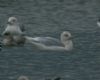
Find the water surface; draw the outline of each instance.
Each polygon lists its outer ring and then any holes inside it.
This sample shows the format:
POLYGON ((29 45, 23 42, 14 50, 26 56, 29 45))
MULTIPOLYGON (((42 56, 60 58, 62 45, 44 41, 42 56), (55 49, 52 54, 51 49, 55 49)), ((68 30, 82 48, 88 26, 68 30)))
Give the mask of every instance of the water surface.
POLYGON ((25 25, 26 30, 26 34, 29 36, 34 36, 32 37, 39 36, 50 36, 54 37, 59 38, 60 33, 64 31, 70 31, 72 34, 74 38, 73 37, 74 46, 74 50, 70 52, 63 52, 43 51, 34 51, 34 50, 31 45, 27 45, 24 47, 2 48, 4 49, 0 52, 0 79, 3 80, 16 80, 20 75, 24 75, 28 76, 32 80, 43 80, 46 78, 53 78, 57 76, 61 76, 64 80, 100 80, 100 33, 100 29, 96 24, 97 19, 100 15, 100 1, 98 0, 8 0, 10 1, 4 0, 0 0, 0 25, 5 25, 0 27, 0 33, 3 33, 2 32, 6 26, 5 24, 6 24, 8 17, 13 16, 17 17, 19 19, 20 23, 25 25))

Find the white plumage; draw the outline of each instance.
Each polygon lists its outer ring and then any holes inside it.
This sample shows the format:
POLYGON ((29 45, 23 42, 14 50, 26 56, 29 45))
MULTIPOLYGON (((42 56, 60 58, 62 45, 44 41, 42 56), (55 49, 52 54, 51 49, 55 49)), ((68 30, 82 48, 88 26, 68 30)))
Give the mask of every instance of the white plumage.
POLYGON ((40 50, 47 50, 60 51, 69 51, 73 49, 73 43, 71 38, 72 38, 71 34, 67 31, 63 31, 65 32, 62 32, 61 37, 61 41, 55 38, 49 37, 37 37, 33 38, 31 37, 25 36, 26 41, 29 43, 33 44, 33 46, 40 50), (50 46, 50 43, 59 43, 57 44, 53 44, 55 45, 51 44, 50 46), (58 44, 59 44, 59 45, 58 46, 58 44))

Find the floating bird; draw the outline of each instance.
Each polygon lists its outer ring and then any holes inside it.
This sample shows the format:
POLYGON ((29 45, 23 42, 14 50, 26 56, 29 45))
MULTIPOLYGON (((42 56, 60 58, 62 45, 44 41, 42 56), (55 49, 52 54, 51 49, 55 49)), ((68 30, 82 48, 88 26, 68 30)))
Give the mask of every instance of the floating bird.
POLYGON ((45 50, 58 51, 69 51, 73 49, 73 45, 71 33, 67 31, 65 31, 61 33, 61 40, 55 39, 57 38, 47 37, 37 37, 33 38, 31 37, 25 36, 26 41, 32 44, 33 44, 34 47, 40 50, 45 50), (53 45, 51 45, 48 43, 57 43, 62 45, 53 44, 55 45, 51 44, 53 45), (47 45, 48 44, 50 45, 47 45))
POLYGON ((18 46, 20 44, 24 44, 25 40, 24 38, 24 34, 23 30, 21 30, 19 23, 17 19, 18 18, 12 17, 11 16, 8 20, 7 26, 2 35, 3 35, 4 39, 3 40, 3 44, 9 46, 7 45, 12 46, 13 42, 14 44, 15 46, 15 42, 18 46))

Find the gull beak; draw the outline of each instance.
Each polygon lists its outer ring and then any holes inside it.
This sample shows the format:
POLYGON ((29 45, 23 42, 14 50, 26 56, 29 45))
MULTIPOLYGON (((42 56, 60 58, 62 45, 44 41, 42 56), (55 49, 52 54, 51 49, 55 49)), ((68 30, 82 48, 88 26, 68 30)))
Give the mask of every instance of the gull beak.
POLYGON ((73 39, 72 35, 70 38, 69 36, 69 40, 72 40, 73 39))

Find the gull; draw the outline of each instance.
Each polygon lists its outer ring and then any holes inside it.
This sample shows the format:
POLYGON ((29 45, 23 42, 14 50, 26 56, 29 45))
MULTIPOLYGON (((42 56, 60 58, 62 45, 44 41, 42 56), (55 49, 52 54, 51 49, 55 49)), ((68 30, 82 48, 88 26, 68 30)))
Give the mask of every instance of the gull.
POLYGON ((24 28, 21 28, 18 21, 16 17, 9 17, 7 24, 7 26, 3 32, 2 34, 4 38, 2 42, 3 44, 8 46, 12 46, 13 43, 15 46, 15 44, 19 45, 20 44, 24 44, 25 41, 24 36, 24 28))
POLYGON ((52 37, 37 37, 33 38, 31 37, 25 36, 26 42, 27 42, 33 45, 33 47, 38 49, 41 50, 45 50, 58 51, 71 51, 73 48, 72 36, 70 32, 69 31, 65 31, 61 33, 61 35, 60 40, 52 37), (55 45, 51 44, 50 46, 51 41, 53 43, 59 43, 57 44, 53 44, 55 45), (48 44, 50 45, 47 45, 48 44), (58 45, 59 44, 61 45, 58 45))

